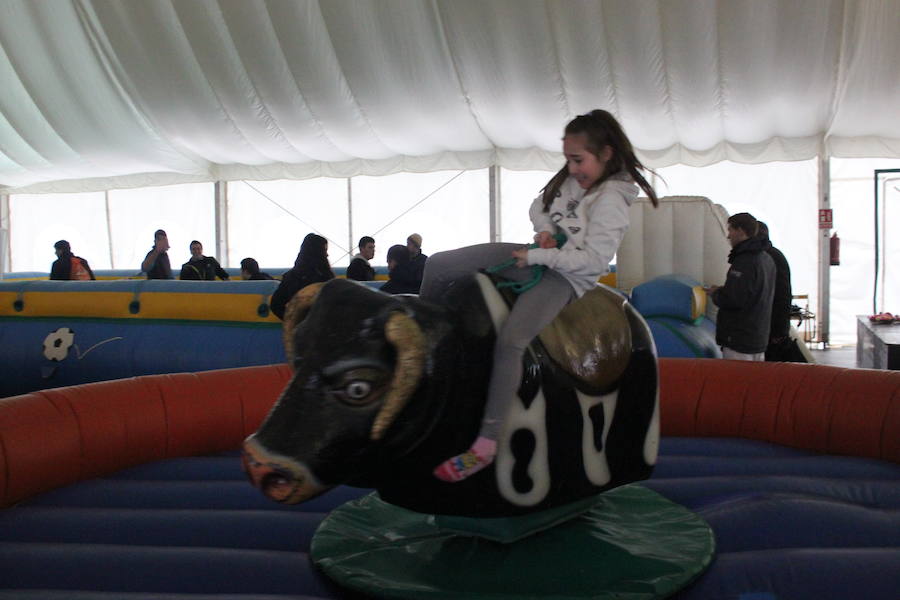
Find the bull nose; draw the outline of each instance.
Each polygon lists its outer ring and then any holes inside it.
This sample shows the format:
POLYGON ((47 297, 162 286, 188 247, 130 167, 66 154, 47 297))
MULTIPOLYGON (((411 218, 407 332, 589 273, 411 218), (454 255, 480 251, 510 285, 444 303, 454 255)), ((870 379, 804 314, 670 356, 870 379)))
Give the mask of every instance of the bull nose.
POLYGON ((268 464, 264 464, 255 459, 253 455, 245 449, 242 455, 242 466, 250 481, 255 487, 259 488, 262 493, 273 500, 282 502, 289 498, 294 491, 303 484, 303 477, 293 474, 289 471, 268 464))
POLYGON ((251 483, 272 500, 283 503, 292 504, 305 501, 326 491, 332 487, 320 484, 305 465, 289 457, 271 453, 256 440, 254 435, 244 441, 241 459, 243 468, 251 483))

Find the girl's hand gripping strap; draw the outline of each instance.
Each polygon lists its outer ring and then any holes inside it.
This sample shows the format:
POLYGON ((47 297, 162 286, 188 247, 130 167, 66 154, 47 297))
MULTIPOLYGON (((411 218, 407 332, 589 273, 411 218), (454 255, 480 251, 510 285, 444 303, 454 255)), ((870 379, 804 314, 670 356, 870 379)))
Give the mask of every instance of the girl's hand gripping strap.
MULTIPOLYGON (((512 281, 501 281, 496 283, 497 289, 510 288, 515 294, 520 294, 530 289, 539 283, 541 279, 546 266, 542 265, 531 265, 532 278, 528 280, 518 282, 512 281)), ((516 258, 513 258, 485 269, 486 273, 495 273, 514 266, 516 262, 516 258)), ((558 233, 553 235, 558 248, 562 247, 567 241, 565 234, 558 233)), ((527 246, 528 249, 534 249, 539 247, 536 242, 527 246)))

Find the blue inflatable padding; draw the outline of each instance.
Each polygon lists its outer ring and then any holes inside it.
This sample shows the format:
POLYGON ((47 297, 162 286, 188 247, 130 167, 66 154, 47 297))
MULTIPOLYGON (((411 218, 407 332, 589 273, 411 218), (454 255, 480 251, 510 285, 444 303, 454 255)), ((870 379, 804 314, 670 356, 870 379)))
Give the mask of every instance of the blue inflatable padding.
POLYGON ((718 552, 740 552, 764 548, 815 547, 889 547, 896 544, 900 519, 896 512, 828 499, 798 495, 774 493, 740 497, 697 511, 718 533, 718 552))
POLYGON ((781 457, 817 456, 824 455, 806 449, 787 447, 756 440, 737 438, 709 437, 698 438, 692 437, 662 437, 660 443, 660 458, 669 457, 677 458, 693 456, 700 457, 768 457, 772 458, 781 457))
POLYGON ((197 322, 149 322, 138 320, 112 320, 57 318, 0 319, 0 364, 17 376, 0 377, 0 397, 22 394, 36 390, 152 374, 201 371, 226 368, 282 363, 286 361, 281 338, 281 330, 277 324, 223 324, 197 322), (43 344, 48 335, 64 326, 74 332, 74 344, 63 361, 48 360, 43 353, 43 344))
POLYGON ((900 471, 893 465, 879 460, 827 455, 790 458, 784 457, 776 461, 763 458, 747 458, 708 456, 700 463, 696 457, 678 456, 664 456, 660 457, 654 470, 654 477, 659 479, 701 477, 736 476, 759 475, 805 477, 810 471, 810 466, 814 464, 818 476, 838 478, 897 480, 900 485, 900 471))
POLYGON ((6 588, 95 589, 102 591, 148 592, 160 594, 177 593, 247 593, 290 594, 302 590, 309 595, 325 596, 330 586, 314 570, 305 553, 239 549, 78 544, 10 543, 0 542, 0 581, 6 588))
POLYGON ((315 512, 326 511, 345 501, 359 497, 370 491, 344 487, 331 491, 328 495, 313 499, 300 506, 283 506, 269 500, 247 482, 245 478, 222 481, 173 481, 93 480, 49 492, 34 499, 29 505, 36 506, 55 506, 109 508, 170 509, 196 509, 235 510, 241 509, 264 510, 299 510, 315 512))
POLYGON ((673 596, 673 600, 843 600, 855 599, 878 600, 896 600, 900 586, 900 548, 871 548, 825 549, 793 548, 781 550, 761 550, 752 552, 722 553, 718 555, 710 568, 691 588, 673 596))
MULTIPOLYGON (((714 330, 711 334, 708 327, 670 317, 648 317, 644 315, 656 345, 658 356, 663 357, 686 358, 721 358, 721 349, 716 345, 714 330)), ((702 316, 700 322, 709 320, 702 316)))
POLYGON ((631 290, 631 301, 634 306, 645 318, 652 317, 670 317, 691 323, 698 315, 693 314, 694 304, 693 300, 695 287, 701 285, 696 280, 684 275, 673 274, 655 278, 640 284, 631 290))
POLYGON ((1 519, 0 542, 68 543, 161 546, 233 548, 237 547, 261 550, 294 551, 298 548, 308 548, 314 532, 326 513, 313 512, 241 509, 237 510, 179 509, 102 509, 93 506, 89 508, 50 507, 24 507, 10 512, 1 519))
MULTIPOLYGON (((270 502, 244 480, 237 455, 233 452, 224 455, 166 460, 132 468, 106 479, 85 481, 47 493, 0 512, 0 599, 95 600, 188 600, 201 600, 217 593, 216 600, 267 600, 348 598, 311 567, 307 555, 312 532, 329 510, 370 490, 341 486, 305 504, 290 506, 270 502)), ((684 437, 662 439, 658 466, 652 478, 642 484, 698 512, 714 529, 719 552, 708 572, 675 597, 681 600, 841 599, 896 600, 900 582, 900 465, 870 459, 825 455, 752 440, 684 437)))
POLYGON ((660 479, 654 477, 643 484, 676 502, 696 510, 741 496, 776 493, 798 494, 881 508, 900 509, 900 486, 895 479, 885 481, 860 479, 844 480, 811 475, 805 477, 783 476, 727 476, 660 479))

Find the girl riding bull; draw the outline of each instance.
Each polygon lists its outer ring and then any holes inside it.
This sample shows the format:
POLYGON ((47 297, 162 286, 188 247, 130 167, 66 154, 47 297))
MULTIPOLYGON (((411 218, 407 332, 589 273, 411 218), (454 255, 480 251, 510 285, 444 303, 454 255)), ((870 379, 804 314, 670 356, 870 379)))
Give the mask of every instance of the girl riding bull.
POLYGON ((600 277, 606 274, 629 225, 628 209, 641 188, 655 205, 659 205, 656 194, 641 172, 644 168, 635 155, 631 144, 617 120, 606 110, 594 110, 571 121, 564 130, 563 148, 566 164, 548 183, 531 205, 529 215, 534 226, 536 247, 526 248, 511 244, 483 244, 432 255, 426 265, 420 297, 438 302, 454 282, 478 270, 513 257, 516 264, 499 272, 504 278, 519 282, 533 280, 532 264, 548 267, 535 284, 522 291, 497 335, 493 355, 493 364, 485 411, 478 437, 466 452, 449 458, 434 469, 434 476, 448 482, 460 481, 489 466, 495 458, 503 418, 520 385, 523 355, 528 344, 568 304, 592 288, 600 277), (565 240, 561 247, 556 246, 563 235, 565 240))

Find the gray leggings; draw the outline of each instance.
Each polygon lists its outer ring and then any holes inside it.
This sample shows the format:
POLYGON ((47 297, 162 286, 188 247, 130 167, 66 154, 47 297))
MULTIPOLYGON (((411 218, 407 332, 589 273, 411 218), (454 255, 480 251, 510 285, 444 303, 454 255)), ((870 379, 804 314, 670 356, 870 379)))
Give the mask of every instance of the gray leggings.
MULTIPOLYGON (((518 390, 522 374, 522 360, 527 344, 569 303, 577 297, 574 289, 564 277, 552 269, 546 269, 539 283, 519 296, 508 318, 498 333, 494 349, 493 364, 484 416, 479 435, 497 441, 504 415, 518 390)), ((477 271, 503 262, 511 258, 512 251, 523 246, 515 244, 490 243, 471 246, 431 255, 426 263, 420 297, 438 303, 446 291, 454 282, 477 271)), ((532 278, 532 267, 520 268, 513 266, 502 271, 498 274, 515 281, 526 281, 532 278)))

